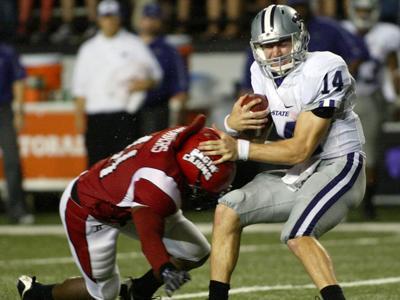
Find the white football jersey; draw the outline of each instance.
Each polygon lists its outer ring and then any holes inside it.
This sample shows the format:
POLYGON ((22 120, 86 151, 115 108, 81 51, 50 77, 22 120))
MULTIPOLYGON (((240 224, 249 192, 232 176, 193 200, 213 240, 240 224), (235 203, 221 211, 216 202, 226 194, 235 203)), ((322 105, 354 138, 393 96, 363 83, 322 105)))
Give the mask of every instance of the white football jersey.
MULTIPOLYGON (((356 89, 358 96, 370 96, 379 89, 382 88, 383 72, 383 68, 388 54, 392 52, 396 52, 400 50, 400 28, 394 24, 379 22, 368 31, 364 37, 366 43, 371 57, 371 59, 361 64, 357 76, 356 89)), ((352 33, 357 34, 357 29, 351 21, 347 20, 342 23, 344 27, 352 33)))
POLYGON ((361 151, 364 137, 359 117, 353 112, 353 102, 355 98, 354 87, 354 81, 347 68, 346 64, 342 58, 330 52, 309 52, 306 60, 284 78, 283 82, 278 87, 273 79, 265 77, 255 61, 251 67, 252 86, 255 93, 266 95, 269 101, 270 112, 278 134, 283 138, 292 138, 298 115, 304 111, 309 111, 319 107, 335 107, 336 111, 333 117, 332 124, 326 136, 313 156, 324 159, 338 157, 353 152, 361 151))

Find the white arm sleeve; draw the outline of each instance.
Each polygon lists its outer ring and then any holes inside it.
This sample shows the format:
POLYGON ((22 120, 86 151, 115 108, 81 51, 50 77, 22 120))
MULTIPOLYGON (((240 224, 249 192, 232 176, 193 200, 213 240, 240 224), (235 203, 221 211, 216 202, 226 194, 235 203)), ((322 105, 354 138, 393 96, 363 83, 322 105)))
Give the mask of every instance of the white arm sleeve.
POLYGON ((89 57, 88 57, 86 48, 83 45, 78 52, 73 72, 72 81, 72 86, 71 88, 73 97, 86 97, 86 87, 88 86, 87 82, 90 75, 88 72, 89 68, 86 67, 89 57))

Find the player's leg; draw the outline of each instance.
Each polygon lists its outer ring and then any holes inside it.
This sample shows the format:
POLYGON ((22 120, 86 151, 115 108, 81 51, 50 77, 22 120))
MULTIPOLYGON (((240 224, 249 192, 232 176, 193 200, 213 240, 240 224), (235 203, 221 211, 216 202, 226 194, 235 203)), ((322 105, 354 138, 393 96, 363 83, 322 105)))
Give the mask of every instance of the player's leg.
POLYGON ((357 206, 361 201, 364 193, 365 185, 365 172, 362 155, 356 153, 344 157, 322 162, 316 173, 307 180, 300 191, 295 205, 282 233, 282 239, 301 262, 317 287, 321 292, 323 299, 344 299, 343 293, 336 279, 332 262, 328 253, 316 239, 340 223, 350 208, 357 206))
MULTIPOLYGON (((118 270, 115 264, 116 242, 119 230, 100 223, 83 210, 77 202, 71 199, 71 192, 73 184, 72 182, 62 195, 60 203, 60 216, 66 232, 70 248, 75 261, 82 274, 83 277, 71 278, 52 286, 51 294, 54 300, 75 299, 79 300, 96 299, 114 299, 118 296, 119 290, 119 277, 118 270)), ((36 285, 30 292, 34 290, 49 290, 49 285, 36 285)))
POLYGON ((20 293, 23 300, 48 299, 60 300, 69 299, 83 300, 92 299, 114 299, 118 296, 120 287, 119 277, 119 273, 115 263, 116 257, 116 242, 119 230, 99 222, 89 215, 85 210, 81 208, 78 202, 71 199, 71 192, 73 184, 72 182, 62 195, 60 203, 60 215, 68 240, 73 257, 82 274, 82 277, 68 279, 61 283, 53 285, 48 285, 36 284, 32 281, 30 287, 28 281, 24 281, 27 283, 20 293), (35 298, 37 295, 46 295, 42 297, 35 298))
MULTIPOLYGON (((153 294, 164 284, 157 274, 154 273, 153 269, 149 269, 145 274, 138 278, 130 278, 122 282, 121 286, 120 297, 121 300, 128 300, 132 299, 148 300, 152 299, 153 294)), ((132 222, 128 222, 128 223, 120 228, 120 232, 125 235, 136 240, 139 240, 135 227, 132 222)))
MULTIPOLYGON (((207 240, 195 225, 183 216, 180 210, 177 213, 165 219, 165 228, 163 241, 168 252, 172 257, 172 261, 179 269, 188 270, 199 267, 204 264, 208 257, 210 252, 210 246, 207 240)), ((152 296, 163 283, 151 269, 141 277, 129 280, 126 284, 130 285, 128 293, 135 295, 144 299, 151 299, 152 296)), ((133 227, 131 224, 122 228, 121 232, 137 239, 137 236, 133 227)))
POLYGON ((188 270, 199 267, 208 259, 210 252, 210 245, 206 238, 194 224, 185 217, 183 215, 181 211, 180 211, 166 219, 164 236, 163 241, 168 251, 181 269, 188 270))
MULTIPOLYGON (((72 255, 84 279, 87 291, 93 299, 114 299, 118 296, 120 287, 119 272, 116 262, 116 244, 119 233, 119 229, 102 223, 91 216, 74 201, 70 198, 66 200, 66 196, 69 194, 67 190, 62 197, 60 204, 60 215, 66 232, 72 255)), ((66 284, 62 290, 65 294, 68 291, 66 284)))
POLYGON ((84 279, 80 277, 67 279, 61 284, 43 284, 36 281, 36 277, 31 277, 24 275, 18 279, 17 286, 18 291, 20 295, 22 300, 59 300, 68 299, 85 300, 89 300, 93 299, 86 291, 84 279), (67 294, 61 290, 69 289, 68 290, 67 294))
POLYGON ((280 177, 274 176, 267 173, 261 173, 252 181, 241 189, 235 190, 227 194, 220 199, 215 214, 213 228, 211 260, 211 273, 209 291, 209 299, 212 300, 216 299, 221 300, 228 299, 228 292, 230 288, 230 280, 238 259, 242 227, 252 224, 266 222, 279 222, 287 219, 294 202, 294 193, 289 190, 281 180, 280 177))
POLYGON ((210 272, 209 295, 210 300, 219 299, 221 300, 228 299, 228 294, 230 287, 231 276, 235 268, 239 255, 240 241, 242 229, 239 216, 235 210, 223 204, 219 204, 215 211, 212 235, 212 248, 210 262, 210 272))

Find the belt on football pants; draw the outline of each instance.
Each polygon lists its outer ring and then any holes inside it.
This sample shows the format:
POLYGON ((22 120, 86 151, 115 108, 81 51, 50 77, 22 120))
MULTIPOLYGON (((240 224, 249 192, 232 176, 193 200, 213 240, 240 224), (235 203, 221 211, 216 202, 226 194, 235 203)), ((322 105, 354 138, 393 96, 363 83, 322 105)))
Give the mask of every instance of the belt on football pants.
POLYGON ((80 200, 78 195, 77 186, 77 181, 75 181, 72 187, 71 192, 70 198, 77 204, 80 206, 81 204, 80 205, 80 200))

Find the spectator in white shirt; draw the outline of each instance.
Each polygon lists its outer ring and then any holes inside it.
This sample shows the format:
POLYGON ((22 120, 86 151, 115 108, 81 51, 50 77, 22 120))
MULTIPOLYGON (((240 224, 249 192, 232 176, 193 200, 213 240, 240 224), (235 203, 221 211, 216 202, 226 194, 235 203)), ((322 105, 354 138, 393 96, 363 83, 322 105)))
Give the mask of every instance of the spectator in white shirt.
POLYGON ((77 111, 76 124, 79 131, 85 133, 85 142, 87 150, 89 166, 106 157, 122 149, 138 137, 138 131, 135 126, 136 114, 144 99, 146 91, 156 86, 162 78, 162 71, 157 61, 147 46, 135 35, 124 30, 121 25, 121 15, 119 2, 113 0, 102 0, 97 8, 99 32, 92 38, 83 44, 79 50, 73 77, 73 86, 72 91, 76 101, 77 111))

